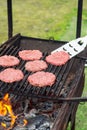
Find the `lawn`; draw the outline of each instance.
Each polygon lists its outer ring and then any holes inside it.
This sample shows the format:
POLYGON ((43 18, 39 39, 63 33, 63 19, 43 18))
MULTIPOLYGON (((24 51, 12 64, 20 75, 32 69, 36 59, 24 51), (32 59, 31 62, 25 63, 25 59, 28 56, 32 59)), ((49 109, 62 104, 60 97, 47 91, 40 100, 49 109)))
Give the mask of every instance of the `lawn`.
MULTIPOLYGON (((75 16, 76 18, 76 7, 77 3, 76 0, 72 0, 74 1, 72 2, 69 0, 54 0, 56 1, 50 0, 40 0, 42 1, 36 0, 30 0, 32 1, 25 0, 25 2, 22 0, 13 0, 13 26, 14 34, 21 32, 22 35, 24 35, 28 36, 44 38, 49 39, 49 37, 54 37, 54 39, 60 39, 64 34, 66 30, 70 23, 72 16, 75 16), (69 5, 71 4, 72 6, 69 5)), ((5 41, 3 40, 7 39, 7 23, 6 6, 6 0, 2 0, 4 1, 0 1, 0 27, 0 42, 5 41)), ((74 33, 74 30, 73 31, 74 33)))
MULTIPOLYGON (((76 30, 76 20, 77 4, 77 0, 54 0, 56 1, 50 0, 24 0, 13 0, 13 34, 21 33, 21 34, 26 36, 37 37, 41 38, 48 39, 51 37, 54 37, 54 39, 59 40, 67 40, 65 41, 71 40, 75 38, 76 30)), ((3 43, 3 41, 7 40, 7 15, 6 10, 7 12, 6 5, 6 0, 2 0, 1 2, 0 0, 0 43, 3 43)), ((76 119, 76 130, 87 130, 87 119, 86 121, 87 113, 87 103, 83 104, 80 104, 77 112, 76 119)), ((83 10, 82 31, 81 35, 83 36, 87 34, 87 0, 84 0, 83 10)), ((83 95, 87 96, 87 85, 86 81, 87 77, 87 68, 85 68, 85 75, 86 73, 85 82, 85 86, 84 90, 83 95)))

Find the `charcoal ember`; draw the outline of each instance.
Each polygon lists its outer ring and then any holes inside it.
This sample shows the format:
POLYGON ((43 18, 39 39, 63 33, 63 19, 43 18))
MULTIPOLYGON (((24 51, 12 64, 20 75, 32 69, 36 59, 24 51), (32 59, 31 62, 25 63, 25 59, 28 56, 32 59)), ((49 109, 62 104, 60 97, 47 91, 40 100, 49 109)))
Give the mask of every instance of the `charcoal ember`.
POLYGON ((11 130, 27 130, 29 129, 25 126, 16 126, 11 130))
POLYGON ((7 129, 0 125, 0 130, 7 130, 7 129))
POLYGON ((38 115, 35 117, 29 118, 28 120, 28 124, 26 126, 22 126, 18 125, 13 128, 13 130, 50 130, 50 121, 48 117, 44 115, 38 115))
POLYGON ((11 122, 11 120, 12 120, 10 115, 5 116, 3 117, 3 121, 7 122, 11 122))
POLYGON ((27 126, 28 130, 48 130, 49 127, 50 129, 50 119, 45 115, 37 115, 36 117, 30 118, 28 119, 28 123, 29 122, 27 126))
POLYGON ((40 126, 39 128, 37 124, 36 129, 37 130, 50 130, 50 127, 48 122, 45 123, 41 125, 40 126))
POLYGON ((16 120, 16 124, 20 125, 18 126, 23 126, 24 122, 23 120, 24 118, 22 117, 18 117, 16 120))
POLYGON ((36 114, 39 112, 35 109, 32 109, 28 112, 30 113, 24 113, 26 119, 28 119, 32 117, 36 117, 36 114))
MULTIPOLYGON (((0 122, 6 124, 6 128, 9 128, 11 124, 11 116, 7 115, 5 116, 0 116, 0 122)), ((2 128, 1 130, 3 130, 2 128)))
POLYGON ((27 130, 27 123, 25 126, 24 121, 25 117, 20 115, 19 115, 17 119, 16 118, 15 127, 11 130, 27 130))

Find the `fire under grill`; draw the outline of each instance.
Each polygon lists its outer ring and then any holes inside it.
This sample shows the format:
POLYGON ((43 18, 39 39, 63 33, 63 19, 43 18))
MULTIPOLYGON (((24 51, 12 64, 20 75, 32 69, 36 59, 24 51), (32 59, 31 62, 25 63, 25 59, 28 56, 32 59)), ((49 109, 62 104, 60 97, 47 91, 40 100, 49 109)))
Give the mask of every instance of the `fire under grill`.
MULTIPOLYGON (((15 114, 19 118, 16 118, 15 122, 11 130, 15 130, 24 128, 26 130, 65 130, 65 127, 67 127, 67 123, 71 120, 72 124, 72 128, 74 124, 75 113, 78 105, 78 102, 67 102, 57 101, 53 99, 64 98, 79 97, 81 96, 84 84, 84 70, 85 60, 79 57, 87 56, 86 55, 86 50, 77 56, 80 58, 76 57, 75 57, 69 60, 65 65, 59 67, 49 64, 48 63, 48 67, 45 71, 51 72, 55 74, 56 76, 56 81, 53 86, 47 86, 42 88, 38 87, 35 87, 29 84, 27 80, 28 76, 32 73, 25 70, 25 65, 26 61, 21 60, 18 55, 18 51, 26 49, 34 50, 32 49, 37 49, 43 52, 43 56, 42 59, 45 60, 45 57, 49 54, 54 50, 64 44, 66 43, 52 40, 48 40, 32 38, 22 36, 18 33, 17 35, 13 37, 6 42, 0 46, 0 56, 5 55, 12 55, 18 57, 20 60, 20 64, 13 67, 22 70, 25 76, 24 77, 22 81, 11 83, 5 83, 1 81, 0 82, 0 97, 1 101, 2 99, 8 92, 11 101, 12 103, 13 110, 15 114), (26 120, 24 119, 26 119, 31 122, 32 126, 32 129, 28 121, 27 127, 23 125, 24 121, 26 125, 26 120), (32 116, 30 118, 30 115, 34 115, 32 116), (45 120, 46 122, 43 121, 45 120)), ((8 123, 7 124, 8 127, 11 120, 11 116, 10 118, 7 114, 4 118, 0 116, 0 122, 8 123)), ((0 71, 1 71, 6 68, 0 67, 0 71)), ((9 100, 5 99, 3 99, 8 101, 4 101, 9 104, 9 100)))

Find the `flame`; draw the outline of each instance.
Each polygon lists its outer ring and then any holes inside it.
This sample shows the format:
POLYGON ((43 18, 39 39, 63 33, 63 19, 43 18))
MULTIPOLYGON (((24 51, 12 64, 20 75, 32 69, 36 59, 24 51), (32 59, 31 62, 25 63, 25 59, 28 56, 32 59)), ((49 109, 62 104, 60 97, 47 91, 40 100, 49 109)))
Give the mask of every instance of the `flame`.
MULTIPOLYGON (((11 121, 10 128, 11 126, 11 129, 14 124, 17 117, 18 116, 15 116, 13 112, 12 107, 8 93, 7 93, 0 102, 0 116, 6 116, 8 113, 11 117, 11 121)), ((1 125, 4 127, 6 127, 6 124, 2 122, 1 125)))
POLYGON ((1 125, 6 128, 6 124, 2 122, 1 125))
POLYGON ((24 121, 24 126, 26 126, 28 122, 27 121, 26 119, 22 120, 24 121))

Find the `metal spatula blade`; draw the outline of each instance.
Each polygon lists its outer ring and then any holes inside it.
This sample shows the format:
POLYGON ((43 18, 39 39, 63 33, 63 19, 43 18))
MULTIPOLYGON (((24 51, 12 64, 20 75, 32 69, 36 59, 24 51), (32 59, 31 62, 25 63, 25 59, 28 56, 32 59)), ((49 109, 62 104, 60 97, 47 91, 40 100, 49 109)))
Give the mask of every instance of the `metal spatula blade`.
POLYGON ((75 56, 84 50, 87 45, 87 36, 80 38, 78 38, 69 42, 62 46, 51 52, 51 54, 56 52, 63 51, 67 52, 70 56, 70 58, 74 57, 75 56))

